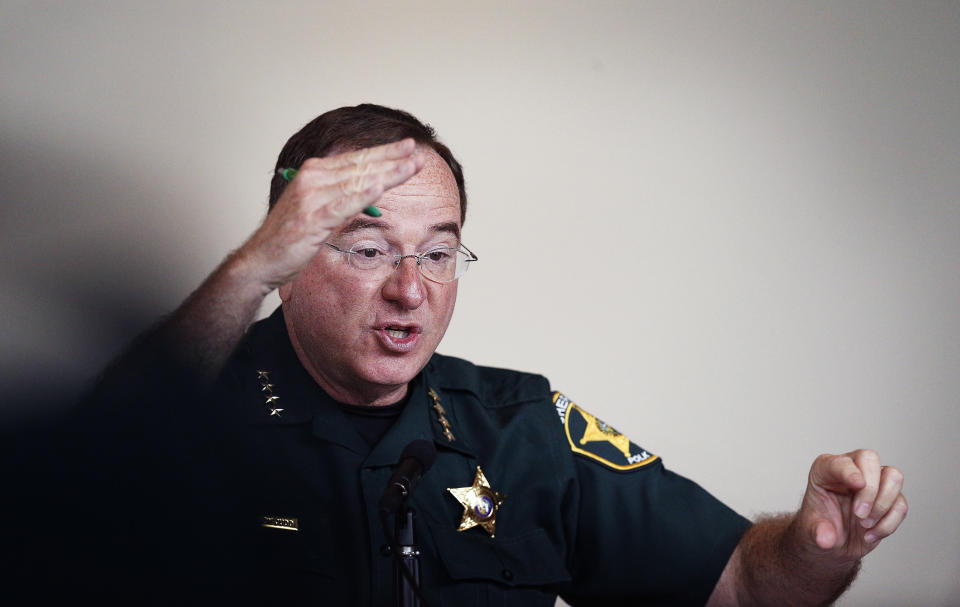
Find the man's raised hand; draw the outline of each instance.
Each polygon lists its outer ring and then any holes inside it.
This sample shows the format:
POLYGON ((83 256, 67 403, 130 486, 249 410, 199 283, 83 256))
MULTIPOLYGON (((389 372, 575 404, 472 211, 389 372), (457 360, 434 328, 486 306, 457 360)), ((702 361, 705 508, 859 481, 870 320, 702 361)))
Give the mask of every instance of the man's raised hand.
POLYGON ((906 499, 902 493, 903 475, 896 467, 880 465, 880 459, 876 452, 869 450, 859 450, 841 455, 821 455, 814 462, 809 473, 807 489, 796 520, 799 529, 818 550, 834 555, 843 560, 858 560, 875 548, 881 540, 894 532, 905 518, 908 509, 906 499))
POLYGON ((402 183, 414 175, 424 166, 425 158, 414 153, 416 146, 413 139, 405 139, 398 142, 321 158, 309 158, 299 167, 296 177, 286 187, 275 205, 259 228, 238 251, 250 263, 263 291, 267 292, 289 281, 308 264, 330 233, 348 219, 376 201, 384 191, 402 183))

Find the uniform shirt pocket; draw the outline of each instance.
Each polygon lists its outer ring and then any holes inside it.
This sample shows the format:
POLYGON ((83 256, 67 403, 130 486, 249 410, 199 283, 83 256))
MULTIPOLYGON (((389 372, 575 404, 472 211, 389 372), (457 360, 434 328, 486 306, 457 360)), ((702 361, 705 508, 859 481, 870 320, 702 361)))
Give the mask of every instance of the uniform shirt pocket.
POLYGON ((451 529, 431 528, 431 535, 436 545, 437 553, 446 571, 453 581, 486 580, 510 587, 531 587, 546 588, 570 580, 571 576, 565 568, 560 551, 550 540, 546 532, 539 527, 513 537, 492 538, 471 531, 461 532, 451 529))

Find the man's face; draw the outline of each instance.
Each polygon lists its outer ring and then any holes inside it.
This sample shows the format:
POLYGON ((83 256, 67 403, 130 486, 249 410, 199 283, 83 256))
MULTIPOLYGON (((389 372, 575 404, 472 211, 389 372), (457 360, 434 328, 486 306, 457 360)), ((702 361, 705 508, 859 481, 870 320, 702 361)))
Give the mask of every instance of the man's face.
MULTIPOLYGON (((406 385, 426 364, 443 337, 454 310, 458 282, 439 284, 423 278, 413 257, 402 260, 398 268, 385 276, 375 271, 365 272, 350 265, 346 255, 324 245, 305 269, 280 289, 288 332, 298 356, 315 380, 335 399, 354 404, 389 404, 404 396, 406 385)), ((367 244, 405 254, 423 252, 440 246, 457 247, 461 223, 459 194, 454 177, 445 162, 429 148, 416 152, 427 156, 425 167, 408 181, 384 193, 376 205, 382 212, 380 219, 358 214, 326 240, 344 250, 367 244)))

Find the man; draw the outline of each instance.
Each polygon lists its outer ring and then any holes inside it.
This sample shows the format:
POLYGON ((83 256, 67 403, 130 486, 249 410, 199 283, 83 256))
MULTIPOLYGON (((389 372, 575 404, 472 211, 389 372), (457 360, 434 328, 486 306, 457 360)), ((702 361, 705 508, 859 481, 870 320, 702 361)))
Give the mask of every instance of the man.
POLYGON ((438 459, 410 499, 418 514, 423 596, 432 604, 552 604, 558 594, 573 604, 817 605, 833 601, 853 579, 862 557, 899 526, 907 512, 900 473, 867 450, 815 459, 801 508, 795 515, 764 518, 751 525, 694 484, 665 470, 660 460, 556 392, 539 376, 485 368, 434 354, 454 311, 459 277, 476 258, 460 240, 467 200, 460 165, 429 129, 407 113, 371 105, 328 111, 292 137, 280 155, 276 169, 299 169, 288 186, 278 173, 271 187, 271 209, 260 228, 194 292, 159 332, 184 367, 217 382, 232 413, 251 427, 248 442, 258 469, 250 475, 251 505, 262 528, 256 544, 275 595, 298 601, 321 600, 336 604, 385 604, 393 600, 393 557, 377 516, 377 502, 405 445, 418 438, 435 444, 438 459), (265 295, 278 288, 283 305, 273 316, 247 330, 265 295), (381 210, 380 218, 360 214, 370 204, 381 210))

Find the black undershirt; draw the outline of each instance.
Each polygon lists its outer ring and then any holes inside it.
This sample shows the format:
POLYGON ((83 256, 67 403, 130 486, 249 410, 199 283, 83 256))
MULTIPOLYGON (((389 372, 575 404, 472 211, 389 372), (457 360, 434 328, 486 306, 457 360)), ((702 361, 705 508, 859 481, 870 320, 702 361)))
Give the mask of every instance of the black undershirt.
POLYGON ((397 420, 408 400, 408 396, 397 403, 379 406, 354 405, 340 404, 341 408, 370 448, 374 446, 397 420))

